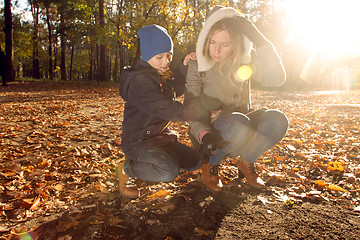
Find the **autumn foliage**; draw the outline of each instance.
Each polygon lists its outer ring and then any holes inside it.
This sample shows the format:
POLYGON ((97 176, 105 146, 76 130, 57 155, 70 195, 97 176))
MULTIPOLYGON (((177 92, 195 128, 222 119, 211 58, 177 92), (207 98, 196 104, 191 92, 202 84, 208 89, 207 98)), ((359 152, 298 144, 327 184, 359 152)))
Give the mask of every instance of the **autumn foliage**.
MULTIPOLYGON (((14 83, 0 92, 0 192, 1 196, 0 209, 2 222, 0 232, 16 235, 27 229, 21 229, 21 223, 40 215, 54 214, 58 212, 79 209, 84 206, 87 199, 95 198, 99 201, 104 201, 110 197, 119 198, 113 169, 124 157, 120 147, 123 105, 116 85, 100 86, 90 83, 57 82, 59 83, 14 83)), ((360 92, 334 93, 286 93, 254 92, 253 106, 281 109, 290 119, 290 127, 285 137, 281 142, 258 159, 257 170, 265 181, 271 194, 257 196, 260 201, 266 204, 280 201, 289 204, 306 201, 315 202, 338 202, 344 199, 351 200, 352 205, 346 206, 353 211, 359 211, 360 173, 360 148, 359 143, 360 127, 360 92)), ((183 186, 198 179, 199 174, 195 173, 183 174, 175 181, 166 185, 140 185, 143 197, 138 201, 154 203, 162 199, 168 199, 177 195, 183 186)), ((221 164, 221 172, 226 188, 237 184, 242 188, 248 188, 245 181, 239 181, 235 160, 228 158, 221 164)), ((179 132, 180 140, 190 145, 187 135, 187 122, 172 124, 173 129, 179 132)), ((77 224, 77 218, 58 226, 60 232, 73 227, 71 224, 77 224)), ((172 204, 163 204, 158 210, 167 212, 173 209, 172 204)))

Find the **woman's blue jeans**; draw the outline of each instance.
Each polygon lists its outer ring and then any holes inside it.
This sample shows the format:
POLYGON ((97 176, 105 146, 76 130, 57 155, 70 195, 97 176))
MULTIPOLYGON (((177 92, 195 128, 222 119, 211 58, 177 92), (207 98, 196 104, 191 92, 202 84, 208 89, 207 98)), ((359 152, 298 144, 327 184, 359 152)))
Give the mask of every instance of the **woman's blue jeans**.
POLYGON ((210 164, 214 165, 218 165, 222 158, 226 156, 232 157, 241 156, 244 161, 249 162, 255 162, 259 156, 282 140, 286 133, 289 125, 289 122, 284 113, 278 110, 267 110, 263 110, 254 112, 246 115, 241 113, 236 112, 224 114, 218 117, 213 123, 213 130, 219 132, 223 142, 224 142, 222 149, 217 149, 217 152, 209 160, 210 164))
POLYGON ((129 177, 136 177, 143 180, 151 182, 168 182, 173 180, 178 177, 180 170, 191 171, 197 170, 201 167, 203 160, 203 155, 199 152, 187 146, 176 141, 175 143, 168 146, 164 146, 160 148, 151 148, 144 151, 134 160, 126 158, 124 170, 129 177))

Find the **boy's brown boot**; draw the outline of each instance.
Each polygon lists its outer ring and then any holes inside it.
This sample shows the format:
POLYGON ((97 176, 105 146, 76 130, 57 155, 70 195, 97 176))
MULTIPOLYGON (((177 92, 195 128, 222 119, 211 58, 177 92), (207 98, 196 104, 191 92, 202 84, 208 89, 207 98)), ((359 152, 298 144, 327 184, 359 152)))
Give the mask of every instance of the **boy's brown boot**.
POLYGON ((126 197, 134 199, 134 198, 138 198, 140 196, 140 192, 136 186, 132 186, 132 187, 127 186, 127 181, 128 183, 129 178, 124 171, 124 162, 120 162, 120 163, 116 169, 116 174, 118 178, 119 184, 119 190, 122 195, 126 197))
POLYGON ((254 163, 252 163, 246 162, 241 159, 239 159, 237 163, 237 165, 240 171, 242 172, 246 179, 248 184, 253 187, 256 188, 260 189, 265 187, 265 185, 264 181, 260 178, 256 172, 254 163))
POLYGON ((201 167, 200 169, 202 173, 202 180, 206 187, 212 190, 217 191, 222 187, 222 183, 219 177, 218 172, 218 166, 213 166, 207 161, 205 161, 201 167))

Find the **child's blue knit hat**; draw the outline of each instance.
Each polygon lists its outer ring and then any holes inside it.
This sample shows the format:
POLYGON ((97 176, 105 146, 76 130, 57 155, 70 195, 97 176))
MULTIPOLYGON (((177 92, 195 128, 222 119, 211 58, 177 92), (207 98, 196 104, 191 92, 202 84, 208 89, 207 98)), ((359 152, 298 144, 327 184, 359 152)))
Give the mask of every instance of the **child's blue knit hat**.
POLYGON ((139 38, 140 36, 140 41, 141 59, 146 62, 156 55, 161 53, 168 52, 173 53, 173 42, 171 38, 167 33, 166 29, 160 26, 154 24, 152 25, 148 25, 141 28, 138 32, 139 38))

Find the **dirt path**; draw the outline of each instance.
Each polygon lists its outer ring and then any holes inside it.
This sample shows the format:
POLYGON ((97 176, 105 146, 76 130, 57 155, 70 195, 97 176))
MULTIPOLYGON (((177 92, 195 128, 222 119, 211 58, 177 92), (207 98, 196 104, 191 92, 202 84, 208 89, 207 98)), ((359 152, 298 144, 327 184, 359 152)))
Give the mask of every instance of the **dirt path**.
MULTIPOLYGON (((287 135, 282 142, 258 159, 257 170, 267 183, 267 190, 258 192, 251 190, 243 179, 239 179, 234 159, 228 159, 221 164, 221 172, 226 186, 219 192, 211 192, 200 183, 198 172, 182 173, 178 179, 170 183, 152 184, 136 180, 135 182, 141 190, 141 198, 131 201, 119 195, 113 169, 124 157, 120 147, 121 126, 123 103, 118 95, 116 86, 99 86, 87 83, 59 83, 15 83, 6 88, 0 88, 0 213, 0 239, 206 239, 357 239, 360 234, 360 204, 359 199, 360 185, 359 114, 360 92, 336 93, 282 93, 254 92, 254 106, 282 109, 289 118, 291 125, 287 135)), ((171 125, 174 129, 180 132, 182 142, 188 143, 186 122, 171 125)))

